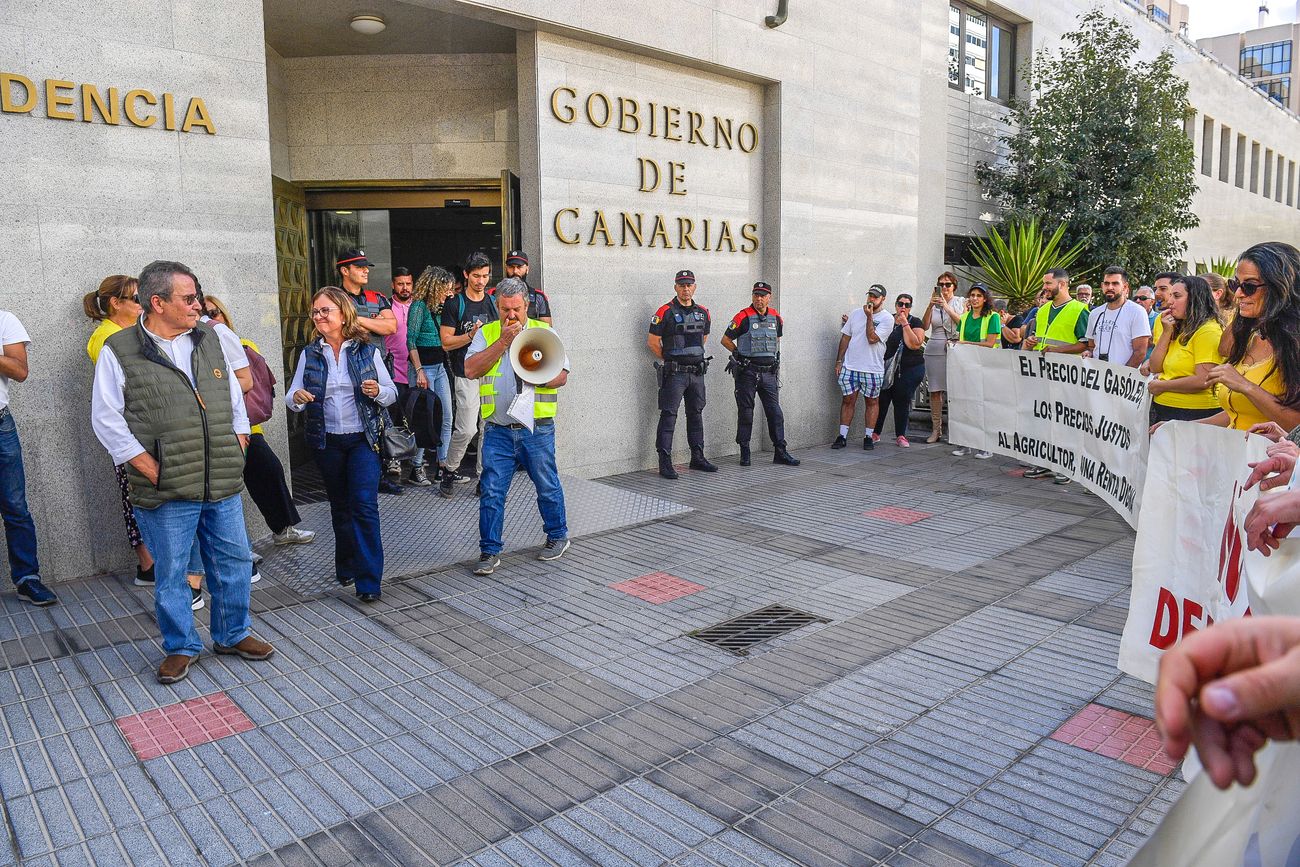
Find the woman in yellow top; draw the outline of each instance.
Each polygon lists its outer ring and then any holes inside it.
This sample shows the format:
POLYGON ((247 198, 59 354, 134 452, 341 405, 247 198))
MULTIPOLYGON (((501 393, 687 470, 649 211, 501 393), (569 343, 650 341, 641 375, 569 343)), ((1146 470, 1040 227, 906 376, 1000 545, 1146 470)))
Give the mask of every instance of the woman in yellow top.
POLYGON ((1208 381, 1211 371, 1224 361, 1218 349, 1223 329, 1218 313, 1218 307, 1207 280, 1190 275, 1174 282, 1166 294, 1167 306, 1158 319, 1162 326, 1149 362, 1151 372, 1158 376, 1147 385, 1153 397, 1150 413, 1151 424, 1174 420, 1192 421, 1217 415, 1220 411, 1219 403, 1208 381))
MULTIPOLYGON (((136 323, 142 311, 137 298, 138 283, 136 278, 124 275, 114 275, 104 278, 97 290, 83 296, 83 308, 88 318, 99 323, 89 338, 87 349, 92 365, 96 363, 105 342, 111 335, 136 323)), ((114 469, 121 495, 122 511, 130 545, 134 550, 138 562, 136 576, 133 582, 136 586, 153 587, 155 582, 153 559, 142 538, 129 499, 129 482, 123 466, 118 464, 114 469)))
MULTIPOLYGON (((966 309, 959 319, 957 331, 958 342, 977 345, 991 348, 996 346, 1002 332, 1002 324, 1000 314, 993 309, 993 300, 990 292, 983 284, 975 283, 969 288, 966 300, 966 309)), ((988 451, 975 451, 974 455, 976 459, 984 460, 993 456, 988 451)), ((973 450, 969 448, 961 447, 952 451, 955 456, 964 456, 973 450)))
POLYGON ((1200 422, 1247 431, 1253 425, 1271 421, 1288 430, 1300 425, 1300 251, 1284 242, 1266 242, 1251 247, 1240 256, 1235 277, 1227 283, 1235 294, 1238 312, 1222 344, 1229 344, 1225 363, 1213 368, 1206 381, 1217 389, 1222 412, 1200 422))
MULTIPOLYGON (((262 424, 252 426, 245 457, 246 461, 243 476, 247 490, 271 531, 276 545, 300 544, 313 541, 316 531, 300 529, 296 526, 301 520, 287 485, 282 463, 265 439, 262 424)), ((204 313, 213 321, 234 329, 229 310, 218 297, 204 293, 204 313)), ((251 340, 241 338, 241 345, 260 355, 257 345, 251 340)))

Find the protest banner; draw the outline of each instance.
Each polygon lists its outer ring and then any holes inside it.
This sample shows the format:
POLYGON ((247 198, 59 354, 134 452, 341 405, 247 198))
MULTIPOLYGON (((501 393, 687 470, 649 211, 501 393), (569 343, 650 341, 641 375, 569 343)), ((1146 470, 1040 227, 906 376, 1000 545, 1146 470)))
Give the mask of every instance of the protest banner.
POLYGON ((970 345, 955 345, 948 353, 948 391, 951 443, 1014 457, 1068 476, 1102 498, 1135 528, 1141 503, 1148 444, 1149 395, 1145 377, 1130 367, 1072 355, 993 349, 970 345))
POLYGON ((1262 555, 1244 550, 1243 521, 1258 496, 1258 488, 1244 490, 1250 471, 1248 464, 1266 457, 1267 439, 1240 431, 1189 422, 1173 422, 1161 426, 1151 440, 1143 500, 1154 505, 1139 516, 1133 561, 1129 612, 1120 647, 1119 669, 1154 685, 1161 654, 1188 633, 1230 617, 1243 616, 1251 605, 1244 572, 1252 562, 1261 573, 1267 565, 1262 555))

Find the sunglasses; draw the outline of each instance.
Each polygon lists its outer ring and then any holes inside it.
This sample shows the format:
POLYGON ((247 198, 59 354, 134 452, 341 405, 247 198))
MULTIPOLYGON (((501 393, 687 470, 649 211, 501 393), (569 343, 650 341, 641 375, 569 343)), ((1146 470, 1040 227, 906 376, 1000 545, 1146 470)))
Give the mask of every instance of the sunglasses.
POLYGON ((940 287, 954 287, 957 285, 951 282, 945 281, 940 281, 937 285, 940 287))
POLYGON ((1245 297, 1250 297, 1267 285, 1262 282, 1249 282, 1241 281, 1234 277, 1227 280, 1227 286, 1229 290, 1235 292, 1240 291, 1245 297))
POLYGON ((896 306, 902 308, 910 308, 913 306, 911 302, 900 301, 896 302, 896 306))

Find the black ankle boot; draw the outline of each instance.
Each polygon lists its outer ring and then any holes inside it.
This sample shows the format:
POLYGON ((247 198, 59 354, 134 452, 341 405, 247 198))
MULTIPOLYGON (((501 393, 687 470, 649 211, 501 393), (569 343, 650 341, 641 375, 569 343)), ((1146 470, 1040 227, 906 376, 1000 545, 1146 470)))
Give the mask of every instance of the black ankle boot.
POLYGON ((773 461, 774 464, 781 464, 791 466, 799 466, 800 460, 792 456, 788 451, 785 446, 778 446, 775 450, 773 461))
POLYGON ((751 453, 750 446, 746 444, 742 444, 740 447, 740 458, 739 462, 741 466, 751 466, 751 453))
POLYGON ((693 450, 691 460, 689 465, 691 469, 707 472, 717 472, 717 467, 707 460, 702 450, 693 450))
POLYGON ((659 474, 666 479, 677 479, 679 476, 673 464, 670 454, 660 452, 659 455, 659 474))

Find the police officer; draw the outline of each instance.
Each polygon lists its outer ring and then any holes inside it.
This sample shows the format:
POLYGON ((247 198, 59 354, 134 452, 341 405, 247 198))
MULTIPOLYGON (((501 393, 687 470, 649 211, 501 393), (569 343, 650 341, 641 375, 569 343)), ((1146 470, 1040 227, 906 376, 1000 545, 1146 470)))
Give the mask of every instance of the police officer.
MULTIPOLYGON (((505 274, 507 278, 516 278, 522 280, 528 287, 528 318, 541 321, 549 326, 553 324, 551 307, 548 296, 539 288, 535 288, 528 282, 529 262, 527 254, 521 250, 511 250, 507 255, 505 262, 505 274)), ((495 294, 495 288, 489 293, 495 294)))
POLYGON ((699 471, 716 472, 718 468, 707 460, 703 451, 704 442, 702 413, 706 402, 704 375, 708 366, 705 354, 705 345, 712 321, 707 309, 693 302, 697 282, 691 270, 681 270, 675 276, 675 298, 657 310, 650 324, 647 345, 660 361, 656 363, 659 384, 658 401, 660 415, 656 439, 660 475, 669 479, 679 478, 670 457, 678 409, 684 396, 687 416, 687 436, 692 456, 689 466, 699 471))
POLYGON ((736 442, 740 445, 740 466, 749 466, 751 462, 750 444, 756 392, 761 399, 770 437, 775 449, 773 463, 796 466, 801 463, 787 451, 784 430, 784 423, 778 392, 779 341, 783 334, 783 321, 778 311, 768 305, 772 289, 768 283, 760 281, 753 285, 751 305, 737 313, 725 331, 721 341, 723 346, 733 354, 727 368, 735 378, 735 395, 738 413, 736 442))

